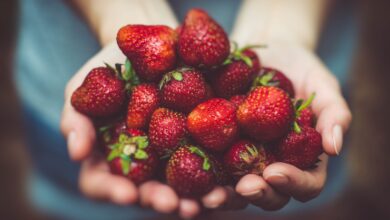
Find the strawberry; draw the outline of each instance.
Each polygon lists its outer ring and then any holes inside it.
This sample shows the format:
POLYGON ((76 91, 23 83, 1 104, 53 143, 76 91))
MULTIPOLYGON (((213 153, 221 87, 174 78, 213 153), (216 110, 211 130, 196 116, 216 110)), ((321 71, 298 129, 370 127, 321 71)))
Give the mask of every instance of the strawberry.
POLYGON ((120 29, 117 34, 117 42, 119 47, 131 62, 138 76, 146 81, 155 81, 160 80, 162 75, 168 71, 174 68, 176 61, 176 41, 177 37, 174 30, 164 25, 127 25, 120 29))
POLYGON ((162 156, 170 155, 184 140, 187 133, 186 122, 186 118, 184 114, 172 111, 168 109, 164 108, 157 108, 152 115, 149 127, 149 138, 152 145, 157 154, 161 157, 162 156))
POLYGON ((166 74, 163 78, 160 84, 161 94, 161 99, 162 105, 168 108, 179 111, 187 113, 190 111, 200 103, 206 99, 207 93, 207 89, 206 84, 201 72, 197 70, 190 68, 180 68, 166 74))
POLYGON ((151 116, 155 109, 158 107, 160 98, 159 99, 159 94, 158 90, 156 86, 152 84, 141 84, 134 87, 132 92, 128 106, 127 115, 127 126, 130 128, 146 128, 149 122, 151 116))
POLYGON ((260 69, 260 61, 258 57, 255 52, 247 47, 240 49, 235 49, 228 59, 221 68, 216 71, 214 78, 212 82, 212 85, 217 95, 224 98, 229 98, 234 95, 246 93, 249 89, 254 78, 260 69))
POLYGON ((193 138, 205 148, 215 151, 221 151, 225 149, 234 141, 238 134, 238 128, 236 116, 235 112, 236 108, 233 104, 228 101, 224 99, 218 98, 214 98, 200 104, 188 115, 187 119, 187 123, 188 129, 193 138))
POLYGON ((202 68, 209 68, 220 65, 229 56, 230 48, 229 40, 227 35, 219 24, 204 11, 200 9, 191 9, 186 16, 183 24, 180 29, 180 32, 178 36, 178 54, 184 63, 190 66, 202 68))
POLYGON ((132 136, 126 131, 120 133, 118 137, 110 144, 111 151, 107 157, 112 173, 125 176, 131 180, 136 184, 139 184, 148 180, 153 177, 158 165, 158 158, 151 147, 149 145, 147 136, 132 136))
POLYGON ((237 107, 243 103, 246 98, 246 95, 235 95, 231 97, 229 101, 231 102, 237 107))
POLYGON ((307 126, 303 126, 298 131, 295 129, 291 130, 286 136, 279 140, 273 143, 270 148, 276 160, 282 162, 291 164, 301 169, 307 169, 313 167, 317 163, 319 155, 323 153, 322 146, 322 142, 321 135, 313 128, 307 126))
POLYGON ((249 93, 247 97, 242 104, 238 107, 237 114, 238 123, 244 132, 255 140, 267 142, 281 137, 285 135, 293 124, 294 116, 294 108, 289 96, 286 92, 276 87, 264 86, 266 87, 257 87, 249 93))
POLYGON ((127 128, 126 123, 126 122, 122 120, 114 123, 115 124, 111 124, 104 126, 100 126, 98 130, 98 142, 101 147, 102 145, 102 148, 105 154, 107 154, 112 150, 109 146, 115 142, 118 138, 121 133, 125 133, 126 132, 131 136, 146 136, 145 132, 141 130, 132 128, 127 128))
POLYGON ((294 87, 293 87, 292 83, 289 78, 284 75, 281 71, 275 69, 264 67, 263 67, 260 72, 260 73, 255 79, 253 82, 253 86, 274 86, 279 88, 285 91, 293 98, 295 97, 294 87))
POLYGON ((296 119, 297 123, 301 126, 305 126, 314 127, 315 125, 315 117, 313 112, 311 108, 310 107, 302 110, 301 111, 299 115, 296 119))
POLYGON ((309 98, 309 99, 305 101, 301 99, 297 100, 295 104, 295 112, 296 122, 294 125, 296 130, 297 128, 299 132, 299 128, 298 125, 301 126, 305 126, 314 127, 315 123, 315 119, 314 112, 313 114, 311 107, 310 109, 310 105, 315 97, 315 96, 314 92, 309 98))
POLYGON ((93 117, 105 117, 114 115, 118 113, 122 110, 126 103, 126 95, 125 84, 122 80, 117 77, 117 73, 112 69, 108 67, 99 67, 91 70, 86 77, 80 87, 77 88, 73 93, 71 99, 71 103, 76 110, 86 115, 93 117))
POLYGON ((199 147, 190 145, 186 145, 181 147, 176 151, 173 154, 169 160, 166 169, 166 178, 167 182, 181 197, 198 198, 204 195, 210 191, 216 184, 216 178, 213 169, 213 165, 207 153, 199 147))
POLYGON ((224 163, 227 168, 228 172, 236 179, 238 179, 243 176, 247 174, 253 174, 262 175, 263 172, 266 166, 272 162, 269 157, 269 153, 267 153, 265 149, 262 145, 253 143, 253 142, 246 140, 239 140, 231 146, 231 148, 225 153, 224 158, 224 163))

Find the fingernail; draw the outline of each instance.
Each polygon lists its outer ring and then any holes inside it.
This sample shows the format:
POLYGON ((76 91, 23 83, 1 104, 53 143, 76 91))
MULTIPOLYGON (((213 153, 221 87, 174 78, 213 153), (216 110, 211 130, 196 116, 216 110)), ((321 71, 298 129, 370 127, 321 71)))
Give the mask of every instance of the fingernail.
POLYGON ((182 200, 180 206, 181 206, 180 209, 181 209, 180 216, 184 219, 193 219, 194 217, 194 212, 190 210, 193 208, 193 204, 191 202, 184 200, 182 200))
POLYGON ((220 205, 221 204, 213 203, 204 203, 204 207, 210 209, 214 209, 219 207, 220 205))
POLYGON ((68 146, 73 147, 75 147, 77 143, 76 142, 76 135, 75 131, 71 131, 68 136, 67 140, 68 146))
POLYGON ((332 133, 333 147, 336 154, 337 156, 340 153, 343 140, 342 127, 339 125, 335 125, 333 128, 332 133))
POLYGON ((208 195, 207 196, 203 201, 203 205, 207 208, 212 209, 218 208, 216 207, 220 206, 221 194, 216 192, 215 192, 208 195))
POLYGON ((282 185, 287 184, 289 181, 287 176, 281 173, 276 173, 269 175, 266 179, 266 180, 275 184, 282 185))
POLYGON ((254 196, 258 198, 260 198, 263 194, 263 190, 261 189, 257 190, 248 192, 240 193, 244 196, 249 197, 254 197, 254 196))
POLYGON ((217 208, 219 205, 219 204, 212 201, 207 201, 206 203, 205 201, 203 205, 207 208, 212 209, 213 209, 217 208))

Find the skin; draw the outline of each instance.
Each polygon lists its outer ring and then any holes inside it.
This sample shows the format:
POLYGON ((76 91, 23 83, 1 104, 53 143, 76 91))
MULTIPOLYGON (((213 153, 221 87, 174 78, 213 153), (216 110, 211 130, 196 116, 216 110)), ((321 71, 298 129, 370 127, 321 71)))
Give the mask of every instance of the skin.
POLYGON ((274 1, 260 0, 245 0, 241 9, 231 38, 241 45, 266 43, 269 48, 257 51, 264 65, 280 69, 292 80, 298 97, 307 98, 312 92, 316 92, 316 98, 312 104, 313 111, 318 118, 317 129, 322 135, 325 154, 321 155, 321 161, 316 169, 303 171, 287 164, 275 163, 266 168, 262 177, 251 175, 244 176, 238 183, 235 188, 218 186, 199 201, 179 198, 171 188, 165 184, 154 181, 147 182, 138 187, 123 177, 111 174, 107 164, 101 156, 93 152, 96 135, 91 121, 72 107, 70 103, 71 94, 82 82, 89 70, 94 67, 103 65, 103 61, 109 63, 124 62, 125 58, 115 43, 115 36, 118 28, 126 24, 165 24, 173 27, 177 27, 177 22, 171 10, 165 1, 153 1, 153 5, 146 1, 132 1, 118 0, 108 4, 101 0, 73 0, 74 5, 82 13, 102 44, 102 49, 82 66, 68 83, 65 93, 65 100, 61 124, 61 129, 68 142, 68 148, 71 159, 80 161, 82 166, 79 179, 80 191, 90 198, 105 200, 124 205, 133 204, 138 201, 142 205, 163 213, 177 212, 181 217, 188 218, 196 216, 203 208, 232 210, 244 208, 249 202, 264 209, 275 210, 282 208, 292 197, 300 201, 307 201, 317 196, 323 187, 326 179, 327 155, 337 155, 341 149, 343 132, 347 131, 351 118, 351 114, 340 92, 340 87, 337 81, 313 52, 318 38, 325 0, 320 1, 302 0, 278 0, 274 1), (127 13, 129 8, 138 13, 127 13), (258 19, 253 20, 253 13, 255 12, 258 19), (294 10, 290 9, 291 4, 295 4, 294 10))

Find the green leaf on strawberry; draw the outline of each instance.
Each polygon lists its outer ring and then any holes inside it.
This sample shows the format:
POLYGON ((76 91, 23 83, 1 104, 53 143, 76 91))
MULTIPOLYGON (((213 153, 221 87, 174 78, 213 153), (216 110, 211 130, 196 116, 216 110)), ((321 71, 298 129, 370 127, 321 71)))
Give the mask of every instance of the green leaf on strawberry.
POLYGON ((121 162, 122 171, 124 175, 128 175, 128 174, 130 171, 130 160, 129 160, 122 158, 121 157, 120 164, 121 162))
POLYGON ((135 152, 134 157, 134 158, 142 160, 142 159, 146 159, 148 158, 148 154, 143 150, 141 149, 139 149, 135 152))
POLYGON ((204 159, 203 162, 202 168, 206 171, 208 171, 210 169, 211 165, 209 159, 206 155, 202 150, 195 146, 190 146, 189 149, 191 153, 194 153, 198 155, 199 156, 204 159))

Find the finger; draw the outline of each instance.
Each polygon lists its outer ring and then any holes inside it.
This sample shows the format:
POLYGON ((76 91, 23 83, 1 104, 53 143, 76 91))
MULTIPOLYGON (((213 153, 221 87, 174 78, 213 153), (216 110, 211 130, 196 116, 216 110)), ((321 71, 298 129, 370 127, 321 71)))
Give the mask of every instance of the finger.
POLYGON ((202 202, 203 206, 209 209, 215 209, 220 208, 226 210, 231 210, 242 209, 246 207, 248 203, 247 200, 238 194, 229 186, 216 186, 211 192, 207 194, 202 198, 202 202))
POLYGON ((307 80, 306 95, 308 96, 313 92, 317 93, 312 105, 313 111, 318 117, 316 129, 321 133, 323 140, 324 151, 331 155, 338 155, 341 151, 343 140, 343 134, 349 127, 352 117, 351 113, 346 102, 342 96, 337 80, 326 70, 318 70, 319 74, 314 75, 307 80), (310 80, 313 76, 314 80, 310 80))
POLYGON ((179 213, 180 217, 185 219, 189 219, 193 218, 200 213, 200 209, 201 210, 199 205, 195 200, 187 199, 182 199, 180 200, 179 209, 179 213))
POLYGON ((159 212, 166 213, 170 213, 174 211, 178 208, 179 204, 179 199, 173 189, 168 186, 163 184, 156 181, 150 181, 140 186, 140 196, 141 204, 145 206, 149 206, 159 212))
POLYGON ((67 140, 69 154, 72 160, 81 160, 87 157, 91 153, 95 140, 96 136, 94 127, 91 120, 87 117, 76 111, 69 102, 65 104, 62 116, 61 123, 61 129, 63 133, 67 140))
POLYGON ((79 186, 82 193, 91 198, 96 199, 108 200, 114 203, 123 205, 130 204, 134 203, 137 199, 138 195, 136 187, 132 182, 125 178, 121 176, 115 175, 110 173, 106 162, 100 158, 98 158, 94 155, 84 161, 81 168, 79 182, 79 186))
POLYGON ((222 208, 220 209, 229 210, 238 210, 246 208, 249 203, 248 200, 239 194, 230 186, 225 186, 224 188, 227 194, 227 199, 224 205, 220 207, 222 208))
POLYGON ((257 175, 253 174, 248 174, 240 179, 236 186, 236 191, 244 197, 248 199, 253 204, 266 210, 276 210, 281 208, 285 206, 288 202, 290 197, 284 194, 280 193, 276 191, 261 177, 257 175))
POLYGON ((227 192, 224 187, 220 186, 217 186, 210 192, 203 197, 201 201, 202 201, 204 207, 211 209, 214 209, 219 207, 227 201, 228 196, 227 192))
POLYGON ((264 170, 263 175, 264 179, 274 188, 279 191, 285 194, 290 195, 296 199, 300 201, 305 202, 314 198, 319 195, 322 190, 326 180, 326 172, 328 156, 324 154, 319 157, 321 161, 316 165, 319 165, 315 168, 307 171, 303 171, 291 165, 283 163, 275 163, 270 165, 264 170))
POLYGON ((113 42, 105 47, 85 64, 72 78, 68 83, 65 90, 65 102, 62 115, 61 124, 61 128, 62 132, 67 139, 70 157, 74 160, 81 160, 87 157, 91 151, 95 138, 95 131, 92 123, 88 117, 76 111, 71 105, 71 96, 76 89, 80 86, 88 73, 92 68, 103 65, 103 62, 111 63, 122 62, 126 59, 120 51, 115 42, 113 42))

